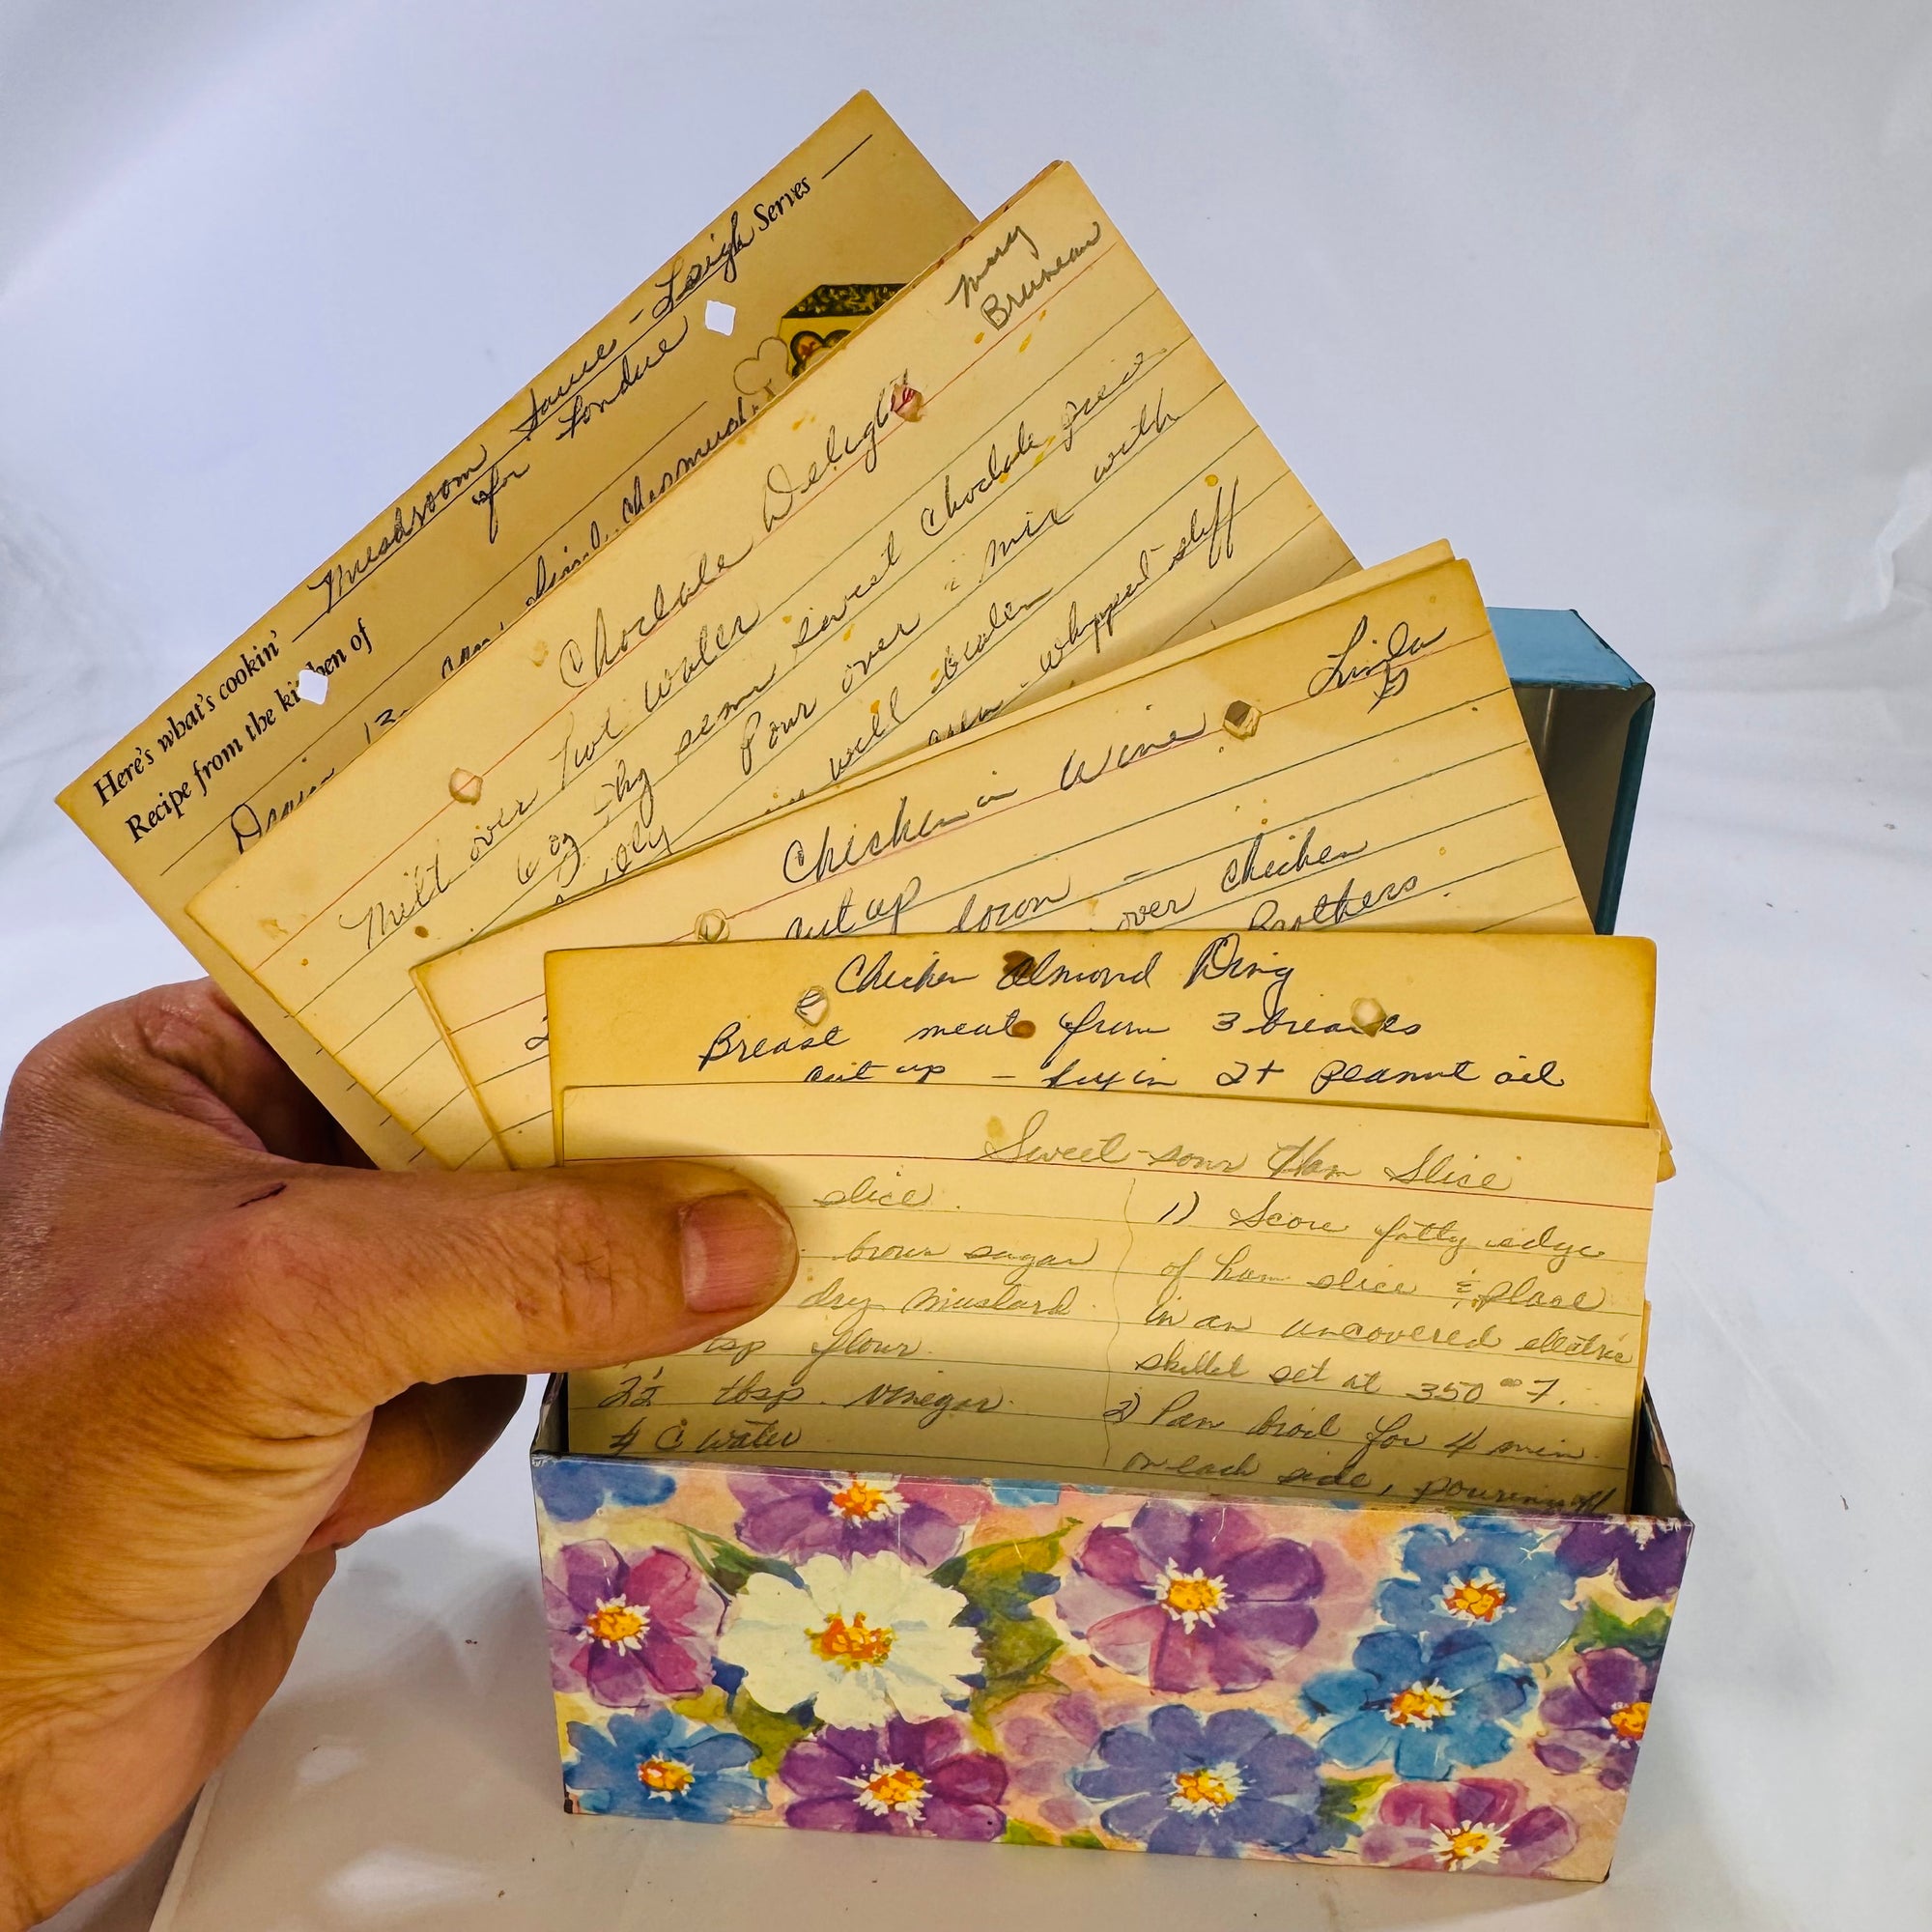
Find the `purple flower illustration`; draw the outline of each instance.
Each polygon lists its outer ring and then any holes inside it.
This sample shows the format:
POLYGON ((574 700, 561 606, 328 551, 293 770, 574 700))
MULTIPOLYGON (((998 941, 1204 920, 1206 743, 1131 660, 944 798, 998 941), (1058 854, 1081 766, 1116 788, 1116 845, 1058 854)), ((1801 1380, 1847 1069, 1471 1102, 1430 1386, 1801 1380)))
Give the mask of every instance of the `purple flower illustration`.
POLYGON ((928 1569, 958 1551, 964 1527, 989 1508, 988 1497, 976 1488, 879 1474, 844 1472, 818 1474, 774 1470, 738 1472, 729 1479, 732 1492, 745 1510, 737 1527, 740 1540, 753 1551, 800 1561, 819 1552, 843 1557, 892 1552, 918 1568, 928 1569))
POLYGON ((1366 1863, 1458 1872, 1487 1871, 1507 1877, 1537 1873, 1573 1850, 1577 1842, 1577 1827, 1566 1812, 1549 1804, 1524 1810, 1525 1787, 1511 1780, 1472 1777, 1445 1783, 1400 1783, 1382 1793, 1376 1819, 1359 1839, 1359 1855, 1366 1863))
POLYGON ((1614 1566, 1622 1594, 1637 1602, 1667 1597, 1678 1588, 1684 1574, 1690 1539, 1688 1524, 1658 1525, 1646 1520, 1580 1521, 1564 1536, 1554 1552, 1559 1563, 1576 1577, 1596 1576, 1614 1566))
POLYGON ((1010 1795, 1030 1800, 1041 1823, 1065 1833, 1092 1824, 1095 1808, 1072 1787, 1068 1774, 1091 1761, 1102 1732, 1144 1717, 1146 1704, 1133 1686, 1118 1685, 1105 1700, 1088 1691, 1064 1691, 1056 1683, 1048 1694, 1025 1697, 1006 1707, 995 1719, 997 1750, 1009 1768, 1010 1795))
POLYGON ((1205 1716, 1183 1704, 1157 1708, 1143 1724, 1111 1728, 1098 1740, 1099 1766, 1074 1773, 1070 1781, 1083 1796, 1107 1804, 1099 1821, 1109 1833, 1143 1842, 1150 1852, 1231 1857, 1247 1845, 1308 1855, 1332 1850, 1344 1840, 1342 1830, 1319 1817, 1323 1791, 1318 1755, 1309 1745, 1255 1711, 1224 1710, 1205 1716))
POLYGON ((1260 1515, 1229 1504, 1191 1509, 1158 1499, 1143 1505, 1128 1525, 1097 1527, 1088 1535, 1055 1602, 1056 1611, 1100 1661, 1167 1692, 1249 1690, 1268 1679, 1288 1656, 1309 1643, 1319 1621, 1313 1602, 1324 1585, 1321 1565, 1305 1544, 1267 1534, 1260 1515))
POLYGON ((895 1718, 876 1730, 827 1728, 794 1745, 784 1756, 778 1776, 794 1795, 785 1812, 786 1825, 806 1829, 991 1841, 1002 1833, 1006 1821, 999 1804, 1007 1787, 1007 1768, 996 1758, 975 1747, 962 1722, 950 1717, 918 1723, 895 1718))
POLYGON ((600 1703, 619 1707, 693 1694, 710 1682, 712 1646, 723 1613, 723 1601, 687 1559, 660 1547, 627 1558, 605 1540, 564 1545, 545 1576, 545 1599, 551 1633, 553 1685, 561 1691, 586 1689, 600 1703))
POLYGON ((1593 1771, 1599 1782, 1609 1790, 1623 1790, 1630 1784, 1641 1740, 1647 1726, 1657 1668, 1623 1648, 1585 1651, 1577 1661, 1569 1684, 1546 1693, 1541 1714, 1547 1731, 1534 1742, 1535 1754, 1548 1769, 1565 1774, 1593 1771))

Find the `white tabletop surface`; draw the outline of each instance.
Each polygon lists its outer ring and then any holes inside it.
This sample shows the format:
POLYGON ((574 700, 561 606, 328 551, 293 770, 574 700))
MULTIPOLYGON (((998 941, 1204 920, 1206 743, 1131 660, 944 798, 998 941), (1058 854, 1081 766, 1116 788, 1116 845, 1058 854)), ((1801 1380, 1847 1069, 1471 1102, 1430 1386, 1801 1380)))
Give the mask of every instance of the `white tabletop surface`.
MULTIPOLYGON (((1144 1927, 1910 1928, 1932 1917, 1927 1231, 1932 889, 1932 402, 1923 360, 1932 292, 1932 19, 1917 5, 1488 6, 701 6, 461 0, 0 0, 0 1064, 73 1011, 188 967, 166 933, 46 804, 48 795, 857 86, 871 86, 976 208, 988 209, 1053 156, 1073 159, 1354 548, 1368 559, 1447 533, 1497 603, 1577 605, 1661 690, 1622 921, 1662 947, 1657 1087, 1682 1171, 1658 1201, 1649 1373, 1698 1536, 1614 1875, 1605 1888, 1032 1853, 567 1819, 559 1808, 521 1425, 449 1499, 350 1552, 286 1685, 204 1802, 156 1920, 168 1932, 382 1932, 710 1924, 1144 1927)), ((168 1849, 57 1920, 65 1932, 127 1932, 149 1921, 168 1849)))

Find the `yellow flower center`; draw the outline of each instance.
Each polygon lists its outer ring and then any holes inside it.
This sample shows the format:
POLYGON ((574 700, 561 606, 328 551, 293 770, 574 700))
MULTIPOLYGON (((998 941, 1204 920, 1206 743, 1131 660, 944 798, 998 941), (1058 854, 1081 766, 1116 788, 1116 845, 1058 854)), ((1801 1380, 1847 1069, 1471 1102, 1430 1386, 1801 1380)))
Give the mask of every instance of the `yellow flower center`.
POLYGON ((648 1613, 640 1607, 622 1601, 609 1601, 598 1605, 585 1620, 582 1634, 596 1641, 620 1648, 633 1646, 648 1628, 648 1613))
POLYGON ((1185 1631, 1191 1634, 1197 1621, 1211 1626, 1215 1617, 1226 1605, 1226 1590, 1222 1580, 1200 1570, 1190 1573, 1180 1572, 1171 1562, 1166 1568, 1164 1584, 1158 1601, 1171 1616, 1181 1622, 1185 1631))
POLYGON ((1435 1682, 1424 1684, 1418 1681, 1394 1695, 1388 1702, 1387 1713, 1390 1723, 1405 1727, 1428 1728, 1436 1720, 1446 1717, 1452 1712, 1457 1693, 1435 1682))
POLYGON ((925 1778, 920 1773, 899 1765, 882 1762, 876 1764, 867 1776, 848 1780, 856 1787, 859 1804, 876 1814, 908 1813, 916 1817, 923 1806, 927 1787, 925 1778))
POLYGON ((854 1522, 868 1522, 890 1514, 895 1514, 892 1506, 897 1499, 891 1488, 877 1485, 861 1476, 854 1475, 841 1487, 831 1492, 828 1508, 854 1522))
POLYGON ((1454 1579, 1445 1586, 1440 1599, 1443 1608, 1450 1614, 1467 1621, 1484 1624, 1492 1624, 1509 1603, 1507 1588, 1488 1571, 1478 1571, 1467 1577, 1454 1579))
POLYGON ((895 1634, 890 1626, 870 1627, 863 1611, 848 1620, 835 1612, 822 1630, 809 1633, 810 1647, 820 1660, 840 1664, 848 1670, 883 1663, 891 1652, 895 1634))
POLYGON ((1638 1700, 1614 1707, 1608 1715, 1607 1720, 1610 1726, 1620 1737, 1634 1742, 1641 1740, 1645 1734, 1650 1708, 1649 1700, 1638 1700))
POLYGON ((638 1774, 639 1781, 653 1796, 668 1800, 690 1788, 695 1781, 695 1773, 690 1765, 674 1759, 652 1757, 639 1763, 638 1774))
POLYGON ((1451 1831, 1435 1830, 1431 1848, 1437 1862, 1445 1869, 1462 1870, 1473 1865, 1496 1862, 1504 1846, 1503 1833, 1491 1825, 1463 1822, 1451 1831))
POLYGON ((1217 1809, 1232 1804, 1237 1794, 1231 1779, 1222 1773, 1213 1769, 1203 1768, 1177 1773, 1174 1778, 1175 1798, 1190 1808, 1208 1807, 1217 1809))

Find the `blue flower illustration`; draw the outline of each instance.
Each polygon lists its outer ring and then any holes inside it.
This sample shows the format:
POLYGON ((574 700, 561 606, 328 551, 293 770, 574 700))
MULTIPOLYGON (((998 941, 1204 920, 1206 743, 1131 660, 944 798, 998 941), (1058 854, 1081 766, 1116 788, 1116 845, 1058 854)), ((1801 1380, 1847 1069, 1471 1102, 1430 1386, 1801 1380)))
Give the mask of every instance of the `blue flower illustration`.
POLYGON ((738 1813, 766 1808, 763 1783, 742 1770, 755 1755, 754 1746, 734 1732, 694 1724, 667 1709, 611 1716, 608 1729, 576 1721, 567 1726, 572 1752, 563 1765, 566 1798, 571 1808, 580 1812, 720 1823, 738 1813))
POLYGON ((1058 1482, 993 1479, 988 1485, 996 1501, 1006 1507, 1023 1507, 1058 1503, 1064 1486, 1058 1482))
POLYGON ((1365 1635, 1354 1648, 1353 1668, 1328 1672, 1309 1680, 1301 1698, 1310 1718, 1336 1719, 1321 1741, 1327 1754, 1345 1766, 1357 1767, 1388 1759, 1404 1779, 1441 1779, 1458 1768, 1485 1766, 1507 1755, 1514 1740, 1503 1722, 1526 1710, 1534 1693, 1529 1672, 1501 1668, 1493 1641, 1479 1631, 1463 1631, 1440 1638, 1383 1629, 1365 1635))
POLYGON ((651 1464, 618 1459, 559 1459, 538 1456, 532 1462, 533 1480, 541 1505, 554 1521, 570 1524, 587 1520, 608 1502, 618 1507, 651 1507, 667 1499, 676 1487, 671 1477, 651 1464))
POLYGON ((1473 1631, 1489 1636, 1499 1655, 1526 1662, 1548 1659, 1569 1638, 1577 1621, 1573 1576, 1551 1554, 1541 1551, 1537 1535, 1480 1520, 1454 1533, 1438 1525, 1421 1525, 1408 1532, 1403 1547, 1403 1566, 1410 1575, 1383 1582, 1376 1600, 1382 1619, 1399 1630, 1435 1639, 1473 1631))
POLYGON ((1101 1734, 1095 1747, 1100 1763, 1072 1774, 1070 1781, 1084 1797, 1107 1803, 1099 1821, 1109 1833, 1144 1843, 1148 1851, 1230 1857, 1248 1845, 1306 1855, 1324 1853, 1343 1843, 1345 1829, 1318 1815, 1323 1793, 1317 1753, 1307 1744, 1253 1710, 1221 1710, 1206 1717, 1186 1705, 1169 1704, 1155 1709, 1144 1724, 1120 1725, 1101 1734))

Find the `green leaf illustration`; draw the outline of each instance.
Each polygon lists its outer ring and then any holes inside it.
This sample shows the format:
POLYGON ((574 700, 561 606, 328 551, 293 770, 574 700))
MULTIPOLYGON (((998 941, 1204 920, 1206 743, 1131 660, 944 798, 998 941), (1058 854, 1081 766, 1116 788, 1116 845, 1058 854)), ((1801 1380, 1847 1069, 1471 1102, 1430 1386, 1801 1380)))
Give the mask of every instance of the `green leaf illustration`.
POLYGON ((757 1748, 759 1755, 747 1768, 753 1776, 765 1777, 776 1776, 780 1764, 790 1746, 821 1727, 815 1719, 802 1719, 791 1713, 772 1713, 740 1689, 730 1699, 728 1720, 744 1738, 757 1748))
POLYGON ((1053 1833, 1041 1830, 1015 1818, 1009 1818, 999 1842, 1026 1846, 1052 1846, 1060 1842, 1053 1833))
POLYGON ((1321 1796, 1318 1805, 1318 1818, 1324 1824, 1341 1827, 1358 1827, 1363 1823, 1378 1795, 1383 1787, 1394 1781, 1392 1774, 1382 1774, 1356 1779, 1323 1778, 1321 1796))
POLYGON ((1670 1628, 1670 1613, 1660 1605, 1634 1622, 1626 1623, 1595 1600, 1586 1603, 1572 1642, 1577 1652, 1617 1647, 1629 1651, 1647 1663, 1655 1664, 1662 1656, 1670 1628))
POLYGON ((1059 1836, 1050 1832, 1016 1819, 1009 1819, 998 1842, 1027 1846, 1050 1846, 1093 1850, 1106 1850, 1103 1841, 1091 1831, 1074 1832, 1059 1836))
POLYGON ((990 1616, 980 1626, 980 1653, 986 1686, 973 1694, 973 1714, 981 1719, 1005 1703, 1046 1679, 1052 1661, 1065 1646, 1052 1626, 1043 1619, 1030 1614, 1021 1618, 990 1616))
POLYGON ((669 1708, 678 1715, 697 1723, 712 1727, 731 1728, 733 1721, 728 1698, 723 1689, 714 1683, 693 1695, 670 1700, 669 1708))
POLYGON ((795 1567, 780 1559, 758 1555, 723 1537, 686 1525, 685 1532, 696 1564, 725 1597, 735 1597, 753 1574, 771 1574, 797 1585, 801 1580, 795 1567))
POLYGON ((1070 1518, 1050 1535, 977 1546, 936 1567, 931 1573, 933 1582, 960 1592, 974 1606, 989 1616, 1020 1619, 1030 1614, 1031 1602, 1056 1588, 1053 1573, 1061 1559, 1063 1540, 1077 1520, 1070 1518))
POLYGON ((933 1582, 959 1592, 978 1613, 977 1627, 984 1687, 972 1694, 971 1714, 981 1727, 994 1710, 1046 1679, 1052 1661, 1064 1647, 1052 1625, 1033 1612, 1033 1603, 1058 1586, 1054 1572, 1062 1557, 1062 1541, 1076 1521, 1070 1518, 1050 1535, 977 1546, 934 1568, 933 1582))

